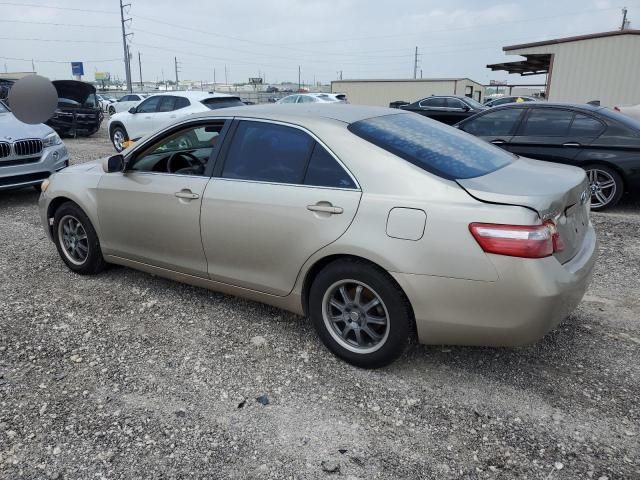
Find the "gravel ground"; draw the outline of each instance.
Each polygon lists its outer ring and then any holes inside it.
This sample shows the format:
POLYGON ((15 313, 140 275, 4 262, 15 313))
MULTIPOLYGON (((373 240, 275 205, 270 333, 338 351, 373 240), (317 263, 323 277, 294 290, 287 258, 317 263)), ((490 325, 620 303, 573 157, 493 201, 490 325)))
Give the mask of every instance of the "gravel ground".
MULTIPOLYGON (((627 199, 616 211, 593 216, 603 246, 594 281, 583 303, 557 330, 530 347, 513 349, 414 346, 396 364, 379 371, 358 370, 336 359, 321 345, 305 319, 267 306, 179 284, 124 268, 112 268, 97 277, 75 276, 65 267, 39 225, 35 191, 28 189, 0 194, 0 478, 103 479, 253 478, 344 479, 449 478, 607 479, 640 478, 639 362, 640 358, 640 201, 627 199)), ((103 131, 91 139, 65 140, 76 163, 113 153, 103 131)))

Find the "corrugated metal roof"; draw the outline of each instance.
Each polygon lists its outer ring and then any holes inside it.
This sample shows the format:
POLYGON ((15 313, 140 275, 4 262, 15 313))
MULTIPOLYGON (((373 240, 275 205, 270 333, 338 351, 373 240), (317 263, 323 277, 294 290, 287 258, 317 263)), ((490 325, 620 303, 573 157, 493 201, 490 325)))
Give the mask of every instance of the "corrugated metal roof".
POLYGON ((509 51, 533 47, 580 41, 608 37, 623 35, 640 35, 640 30, 630 30, 621 30, 582 35, 577 36, 554 39, 529 43, 507 46, 503 47, 503 51, 509 51))

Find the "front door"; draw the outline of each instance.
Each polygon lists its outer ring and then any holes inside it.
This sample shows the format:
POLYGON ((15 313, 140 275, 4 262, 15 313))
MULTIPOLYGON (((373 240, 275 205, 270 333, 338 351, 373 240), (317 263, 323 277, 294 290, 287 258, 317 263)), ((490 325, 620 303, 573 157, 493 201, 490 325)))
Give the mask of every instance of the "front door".
POLYGON ((127 171, 102 175, 97 191, 98 218, 101 230, 101 246, 105 254, 117 256, 197 276, 207 277, 207 265, 200 234, 200 210, 203 196, 210 178, 212 166, 210 162, 215 156, 218 146, 217 141, 224 127, 224 119, 175 129, 134 151, 131 158, 127 158, 127 171))
POLYGON ((502 148, 509 149, 510 142, 515 131, 525 110, 522 108, 503 108, 489 111, 476 116, 463 123, 460 128, 464 131, 502 148))
POLYGON ((301 267, 312 254, 337 239, 346 231, 357 210, 361 194, 357 183, 341 164, 322 144, 301 128, 271 122, 243 120, 238 123, 224 160, 205 192, 202 208, 202 236, 211 279, 246 288, 281 296, 286 295, 292 290, 301 267))
POLYGON ((155 130, 154 119, 162 97, 160 96, 151 96, 140 103, 136 108, 136 113, 133 114, 129 114, 126 124, 127 132, 130 139, 137 139, 148 134, 155 130))

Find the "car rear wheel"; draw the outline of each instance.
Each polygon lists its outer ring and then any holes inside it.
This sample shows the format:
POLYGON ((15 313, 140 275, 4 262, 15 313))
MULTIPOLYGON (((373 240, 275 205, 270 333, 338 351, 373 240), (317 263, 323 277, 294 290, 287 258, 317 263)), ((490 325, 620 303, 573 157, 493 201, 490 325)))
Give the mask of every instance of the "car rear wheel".
POLYGON ((112 144, 113 144, 116 151, 119 152, 123 151, 125 148, 124 143, 128 141, 129 139, 128 135, 125 129, 121 126, 117 126, 112 130, 111 135, 112 144))
POLYGON ((80 274, 96 274, 103 270, 106 264, 102 255, 98 237, 89 219, 79 206, 71 202, 66 202, 54 213, 53 236, 59 254, 67 266, 73 271, 80 274))
POLYGON ((591 200, 591 210, 602 210, 612 207, 618 203, 624 192, 624 184, 622 178, 615 170, 603 165, 589 165, 585 167, 590 186, 591 200))
POLYGON ((314 280, 310 290, 309 303, 309 315, 319 336, 323 342, 334 354, 352 364, 364 368, 378 368, 389 364, 400 356, 408 344, 413 322, 411 308, 402 291, 387 273, 365 262, 354 260, 342 260, 331 263, 322 270, 314 280))

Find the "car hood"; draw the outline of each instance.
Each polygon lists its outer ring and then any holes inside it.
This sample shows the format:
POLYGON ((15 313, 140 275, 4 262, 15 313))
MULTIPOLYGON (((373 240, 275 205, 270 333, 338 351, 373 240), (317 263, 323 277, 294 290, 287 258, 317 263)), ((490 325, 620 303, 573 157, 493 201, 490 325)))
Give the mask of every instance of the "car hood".
POLYGON ((100 174, 104 173, 102 167, 102 163, 103 159, 98 159, 90 161, 84 163, 72 165, 58 172, 58 175, 70 174, 85 173, 96 173, 100 174))
POLYGON ((90 95, 96 93, 95 87, 90 84, 84 82, 73 80, 57 80, 52 82, 56 90, 59 98, 65 98, 76 101, 82 106, 90 95))
POLYGON ((0 141, 7 140, 13 141, 26 138, 43 138, 47 135, 53 132, 53 131, 50 127, 43 124, 27 124, 20 121, 10 112, 0 113, 0 141))

